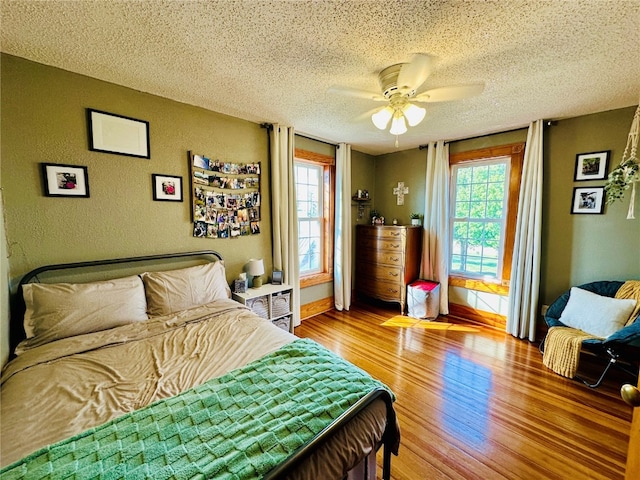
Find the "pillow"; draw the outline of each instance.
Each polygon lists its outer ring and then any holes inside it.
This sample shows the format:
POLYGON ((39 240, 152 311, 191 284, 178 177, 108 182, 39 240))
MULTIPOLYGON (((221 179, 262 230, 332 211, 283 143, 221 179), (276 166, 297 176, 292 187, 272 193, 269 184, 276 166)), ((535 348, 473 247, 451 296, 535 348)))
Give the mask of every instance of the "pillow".
POLYGON ((51 284, 31 283, 23 285, 23 295, 26 306, 24 324, 27 340, 37 337, 40 344, 63 338, 103 330, 130 323, 147 320, 146 303, 143 284, 139 277, 131 276, 112 280, 78 284, 65 283, 51 284))
POLYGON ((570 291, 570 296, 568 302, 559 319, 564 325, 578 329, 595 336, 605 338, 621 329, 628 320, 636 305, 636 299, 618 299, 599 295, 573 286, 570 291))
POLYGON ((207 264, 170 271, 156 272, 146 272, 141 275, 144 284, 149 316, 156 316, 165 315, 208 303, 218 299, 231 298, 231 291, 226 280, 224 265, 221 261, 207 264))

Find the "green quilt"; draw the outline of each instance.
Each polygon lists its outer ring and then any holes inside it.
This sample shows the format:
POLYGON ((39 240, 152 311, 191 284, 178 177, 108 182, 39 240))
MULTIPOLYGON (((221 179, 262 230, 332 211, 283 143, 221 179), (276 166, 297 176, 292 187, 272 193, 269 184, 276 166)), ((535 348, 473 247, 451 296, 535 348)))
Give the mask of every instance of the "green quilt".
POLYGON ((174 397, 160 401, 68 439, 44 448, 7 467, 0 472, 0 479, 76 478, 131 479, 185 479, 197 478, 244 479, 261 477, 309 441, 358 400, 375 388, 386 387, 361 370, 311 340, 299 339, 261 359, 174 397))

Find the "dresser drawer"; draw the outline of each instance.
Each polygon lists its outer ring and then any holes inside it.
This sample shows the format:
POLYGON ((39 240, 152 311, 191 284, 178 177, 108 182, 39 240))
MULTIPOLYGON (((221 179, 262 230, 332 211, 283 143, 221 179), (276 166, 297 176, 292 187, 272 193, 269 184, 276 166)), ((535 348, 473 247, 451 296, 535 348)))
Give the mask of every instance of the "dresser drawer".
POLYGON ((400 239, 405 236, 404 229, 395 227, 390 228, 380 227, 373 227, 375 228, 367 229, 363 232, 365 236, 372 238, 389 239, 400 239))
POLYGON ((404 286, 400 283, 394 283, 381 281, 370 278, 368 279, 360 279, 360 283, 357 286, 357 290, 367 295, 387 301, 403 301, 405 297, 403 294, 404 286))
POLYGON ((376 251, 385 250, 397 252, 401 252, 404 250, 403 245, 402 239, 396 239, 384 237, 366 237, 359 240, 358 247, 362 247, 366 249, 376 251))
POLYGON ((357 266, 357 274, 359 279, 369 278, 378 281, 384 281, 393 283, 396 282, 400 282, 404 279, 402 274, 403 270, 401 266, 393 266, 370 263, 362 264, 357 266))
POLYGON ((378 263, 382 265, 401 266, 404 264, 404 251, 397 252, 399 251, 380 250, 364 249, 357 248, 356 257, 359 265, 364 264, 378 263))

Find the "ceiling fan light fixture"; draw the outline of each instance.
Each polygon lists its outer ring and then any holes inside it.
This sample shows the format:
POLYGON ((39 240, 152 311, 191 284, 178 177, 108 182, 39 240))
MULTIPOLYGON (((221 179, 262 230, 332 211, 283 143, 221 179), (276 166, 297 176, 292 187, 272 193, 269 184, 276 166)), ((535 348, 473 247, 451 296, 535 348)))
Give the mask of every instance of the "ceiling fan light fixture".
POLYGON ((411 103, 408 103, 403 107, 402 112, 406 118, 408 123, 412 127, 417 126, 425 117, 426 113, 426 109, 411 103))
POLYGON ((371 115, 371 119, 373 123, 377 128, 381 130, 385 130, 391 119, 393 115, 393 109, 388 106, 371 115))
POLYGON ((399 135, 403 134, 407 132, 407 128, 406 124, 405 119, 401 112, 397 112, 394 116, 391 124, 390 133, 394 135, 399 135))

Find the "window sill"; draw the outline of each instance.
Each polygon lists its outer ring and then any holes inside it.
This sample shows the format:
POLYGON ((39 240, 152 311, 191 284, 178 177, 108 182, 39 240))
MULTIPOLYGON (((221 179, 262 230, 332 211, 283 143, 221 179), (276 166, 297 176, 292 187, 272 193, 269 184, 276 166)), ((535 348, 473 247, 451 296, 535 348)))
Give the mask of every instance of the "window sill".
POLYGON ((330 273, 319 273, 321 274, 309 275, 300 278, 300 288, 304 288, 325 283, 333 282, 333 275, 330 273))
POLYGON ((474 279, 457 276, 450 276, 449 281, 449 285, 452 286, 462 287, 471 290, 492 293, 505 296, 509 294, 509 286, 498 283, 494 283, 478 279, 474 279))

